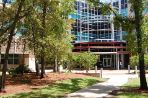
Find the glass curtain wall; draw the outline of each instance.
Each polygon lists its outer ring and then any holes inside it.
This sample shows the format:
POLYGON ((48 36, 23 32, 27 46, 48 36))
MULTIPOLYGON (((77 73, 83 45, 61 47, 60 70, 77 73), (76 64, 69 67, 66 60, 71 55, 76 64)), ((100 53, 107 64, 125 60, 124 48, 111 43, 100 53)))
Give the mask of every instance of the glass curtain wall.
MULTIPOLYGON (((112 27, 112 19, 111 15, 102 15, 100 11, 101 10, 96 7, 96 8, 89 7, 87 3, 87 0, 79 1, 76 0, 75 3, 75 13, 71 14, 70 17, 76 21, 72 26, 73 26, 73 30, 70 32, 76 36, 75 41, 75 43, 80 42, 105 42, 120 41, 122 39, 120 34, 121 30, 117 29, 113 29, 115 28, 114 25, 112 27)), ((119 10, 119 2, 116 2, 112 4, 116 7, 117 10, 119 10)))

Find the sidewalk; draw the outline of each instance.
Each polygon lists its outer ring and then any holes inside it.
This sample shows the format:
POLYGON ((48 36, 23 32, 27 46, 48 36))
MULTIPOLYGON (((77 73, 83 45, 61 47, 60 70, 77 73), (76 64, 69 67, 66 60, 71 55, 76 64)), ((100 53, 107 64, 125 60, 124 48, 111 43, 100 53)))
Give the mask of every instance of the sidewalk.
POLYGON ((107 78, 109 79, 105 82, 96 84, 87 88, 82 89, 76 92, 69 94, 65 97, 63 98, 100 98, 108 96, 108 93, 112 92, 111 91, 119 89, 120 87, 121 86, 127 82, 129 77, 130 78, 139 77, 136 75, 131 75, 123 73, 119 74, 115 72, 117 74, 104 73, 103 78, 107 78))

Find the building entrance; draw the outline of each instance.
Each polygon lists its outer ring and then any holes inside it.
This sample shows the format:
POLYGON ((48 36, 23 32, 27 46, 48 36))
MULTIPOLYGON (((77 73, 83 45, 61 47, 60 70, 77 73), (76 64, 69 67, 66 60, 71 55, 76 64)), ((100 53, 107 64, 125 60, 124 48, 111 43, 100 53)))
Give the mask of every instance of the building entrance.
POLYGON ((103 67, 111 67, 111 58, 103 58, 103 67))

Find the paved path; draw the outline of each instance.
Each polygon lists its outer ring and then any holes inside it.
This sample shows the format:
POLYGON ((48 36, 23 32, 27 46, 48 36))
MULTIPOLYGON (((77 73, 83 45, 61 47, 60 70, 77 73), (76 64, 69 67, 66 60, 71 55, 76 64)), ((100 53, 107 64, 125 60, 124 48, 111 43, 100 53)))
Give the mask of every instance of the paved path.
POLYGON ((109 95, 108 94, 108 93, 114 90, 120 89, 119 88, 119 87, 126 83, 128 80, 128 78, 133 78, 138 76, 136 75, 129 75, 126 73, 119 73, 121 74, 117 73, 120 71, 115 72, 112 74, 111 75, 112 71, 110 74, 110 70, 108 73, 104 73, 103 78, 110 78, 105 82, 96 84, 87 88, 82 89, 78 91, 67 95, 65 98, 101 98, 109 95))

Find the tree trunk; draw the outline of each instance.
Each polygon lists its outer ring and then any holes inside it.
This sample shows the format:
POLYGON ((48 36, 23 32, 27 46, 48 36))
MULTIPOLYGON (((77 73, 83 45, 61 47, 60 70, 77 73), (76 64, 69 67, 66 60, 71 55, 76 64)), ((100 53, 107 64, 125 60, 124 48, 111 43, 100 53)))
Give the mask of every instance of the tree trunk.
POLYGON ((68 62, 66 70, 67 68, 68 72, 71 72, 71 68, 72 70, 71 65, 72 67, 73 63, 69 63, 72 61, 68 62))
POLYGON ((43 55, 41 57, 41 76, 40 77, 41 79, 44 78, 45 70, 45 63, 43 55))
POLYGON ((39 76, 39 64, 36 58, 35 59, 35 63, 36 75, 39 76))
POLYGON ((14 21, 10 29, 10 34, 9 32, 10 36, 9 34, 6 50, 5 53, 4 62, 2 70, 2 75, 1 80, 0 84, 1 82, 0 86, 1 84, 0 88, 0 91, 5 91, 5 84, 6 76, 7 66, 8 60, 9 52, 11 45, 13 37, 15 34, 15 28, 17 23, 19 19, 19 15, 22 9, 22 7, 24 3, 25 0, 21 0, 17 11, 15 17, 14 16, 14 21))
POLYGON ((72 72, 72 70, 71 66, 68 66, 67 68, 69 72, 72 72))
POLYGON ((2 69, 1 60, 2 55, 1 52, 1 44, 0 47, 0 71, 2 69))
POLYGON ((34 28, 35 24, 36 23, 32 23, 32 28, 33 42, 34 44, 33 45, 34 55, 35 59, 35 63, 36 75, 39 76, 40 72, 39 67, 39 63, 37 59, 36 50, 37 47, 38 49, 38 44, 36 44, 35 30, 34 28))
POLYGON ((54 63, 53 68, 53 72, 56 72, 56 68, 54 63))
POLYGON ((54 68, 54 72, 58 72, 58 65, 57 54, 55 57, 55 63, 54 68))
POLYGON ((142 8, 141 10, 142 5, 143 7, 142 0, 138 0, 134 2, 135 6, 134 4, 135 19, 135 23, 137 36, 137 43, 138 51, 139 59, 139 63, 140 77, 140 89, 147 89, 147 85, 145 73, 144 57, 144 52, 142 40, 142 23, 143 15, 142 17, 143 13, 142 14, 143 10, 142 8))
POLYGON ((6 52, 5 53, 4 62, 2 70, 2 75, 1 80, 0 84, 1 82, 0 86, 1 85, 0 91, 4 91, 5 87, 6 74, 8 62, 9 51, 11 46, 11 44, 13 37, 14 33, 13 35, 14 30, 11 30, 7 44, 6 52))
MULTIPOLYGON (((45 31, 46 27, 46 20, 47 6, 46 1, 44 1, 43 6, 43 18, 42 22, 43 30, 41 33, 42 40, 44 40, 44 34, 46 30, 45 31)), ((41 48, 42 46, 41 55, 41 77, 39 78, 44 78, 45 70, 45 57, 44 59, 45 55, 44 57, 45 52, 44 54, 45 50, 45 47, 43 43, 42 42, 41 48)))
POLYGON ((90 70, 86 69, 86 73, 90 72, 88 71, 90 70))
POLYGON ((26 41, 24 41, 23 52, 23 62, 22 60, 23 64, 21 65, 20 65, 22 69, 21 75, 22 74, 23 76, 24 72, 25 62, 25 51, 26 45, 26 41))

